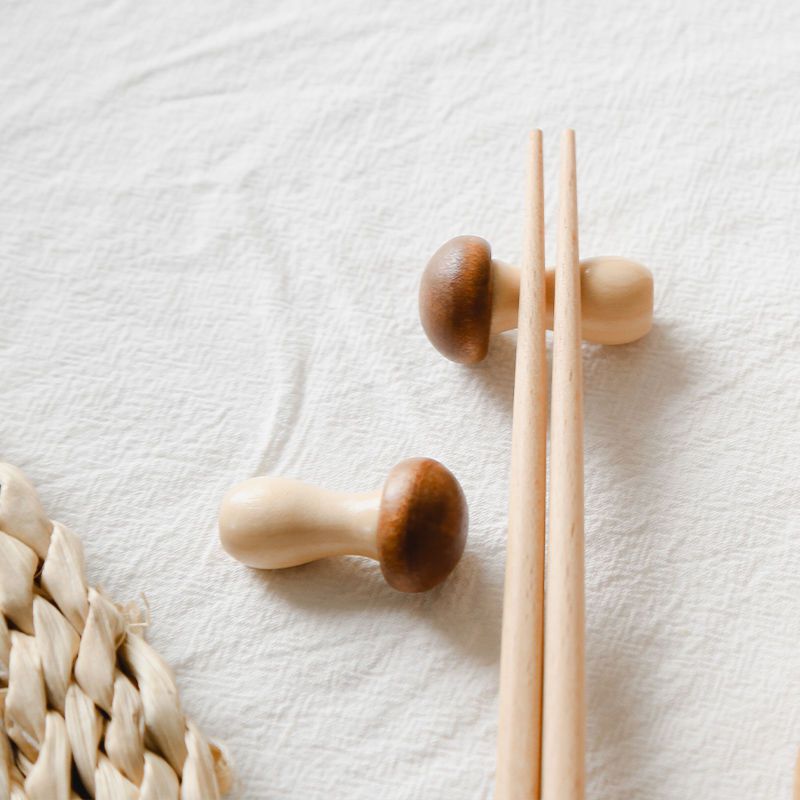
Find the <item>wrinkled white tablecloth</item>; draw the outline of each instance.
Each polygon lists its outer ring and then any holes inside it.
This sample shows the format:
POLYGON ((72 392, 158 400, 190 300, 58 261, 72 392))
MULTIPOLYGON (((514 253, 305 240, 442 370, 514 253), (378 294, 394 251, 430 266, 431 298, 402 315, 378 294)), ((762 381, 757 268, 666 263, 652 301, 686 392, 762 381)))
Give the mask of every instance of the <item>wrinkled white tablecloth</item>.
POLYGON ((490 798, 493 780, 514 338, 503 337, 477 369, 451 365, 430 348, 417 322, 416 291, 420 270, 438 244, 457 233, 482 233, 507 260, 519 256, 526 134, 534 124, 545 129, 551 255, 558 132, 570 124, 578 133, 582 253, 620 253, 649 264, 656 274, 657 328, 633 347, 585 349, 586 411, 588 762, 590 799, 788 798, 800 731, 799 381, 800 223, 800 6, 778 0, 763 2, 402 2, 85 2, 74 4, 3 3, 0 17, 0 458, 20 465, 36 482, 49 513, 83 535, 90 577, 120 600, 146 595, 152 611, 150 638, 176 670, 186 707, 208 733, 225 741, 236 764, 240 798, 457 799, 490 798), (216 507, 227 486, 265 471, 355 490, 377 487, 392 464, 410 454, 438 457, 461 479, 471 507, 471 533, 466 556, 448 584, 422 597, 389 591, 374 564, 345 558, 263 575, 228 559, 216 539, 216 507))

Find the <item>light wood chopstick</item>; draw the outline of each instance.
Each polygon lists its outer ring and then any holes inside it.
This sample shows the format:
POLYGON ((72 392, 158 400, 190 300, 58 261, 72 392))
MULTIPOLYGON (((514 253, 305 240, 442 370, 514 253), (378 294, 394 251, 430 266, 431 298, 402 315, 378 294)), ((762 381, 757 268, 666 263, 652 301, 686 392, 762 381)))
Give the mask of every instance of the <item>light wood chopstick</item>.
POLYGON ((542 134, 538 130, 531 132, 523 257, 522 261, 513 414, 510 492, 500 675, 500 701, 495 800, 535 800, 539 799, 540 773, 544 561, 546 479, 547 371, 545 328, 544 191, 543 184, 542 134))
POLYGON ((581 354, 581 310, 575 144, 574 131, 563 132, 561 140, 551 403, 550 503, 544 646, 544 689, 542 743, 542 800, 582 800, 585 796, 585 732, 586 716, 584 660, 585 611, 584 586, 583 393, 581 354))
POLYGON ((798 754, 795 766, 794 785, 794 800, 800 800, 800 752, 798 754))

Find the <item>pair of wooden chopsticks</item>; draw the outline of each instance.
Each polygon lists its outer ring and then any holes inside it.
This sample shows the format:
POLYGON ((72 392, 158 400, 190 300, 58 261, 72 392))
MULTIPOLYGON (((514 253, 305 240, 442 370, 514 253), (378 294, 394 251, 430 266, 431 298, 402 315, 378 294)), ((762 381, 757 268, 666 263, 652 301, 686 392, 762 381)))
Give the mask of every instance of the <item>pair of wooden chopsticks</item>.
POLYGON ((545 596, 545 564, 547 364, 545 342, 544 206, 542 133, 532 132, 519 307, 519 320, 514 397, 508 542, 502 635, 496 800, 583 800, 585 793, 584 586, 583 428, 580 287, 575 145, 574 131, 566 130, 561 139, 552 382, 549 539, 546 601, 545 596))

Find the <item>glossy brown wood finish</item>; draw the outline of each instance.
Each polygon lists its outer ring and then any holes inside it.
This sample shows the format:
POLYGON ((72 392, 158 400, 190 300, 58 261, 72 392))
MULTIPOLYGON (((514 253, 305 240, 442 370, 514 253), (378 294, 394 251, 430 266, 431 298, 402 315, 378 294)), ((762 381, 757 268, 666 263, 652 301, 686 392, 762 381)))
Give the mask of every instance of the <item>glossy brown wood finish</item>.
POLYGON ((381 569, 386 580, 393 588, 406 592, 419 592, 431 589, 447 577, 459 561, 465 546, 468 527, 468 509, 462 489, 452 473, 436 460, 425 458, 413 458, 402 461, 393 468, 384 484, 378 521, 377 540, 381 569))
POLYGON ((487 241, 477 236, 459 236, 448 241, 438 249, 428 263, 422 277, 419 294, 419 309, 422 325, 429 339, 439 351, 452 360, 462 363, 476 363, 485 358, 489 345, 492 311, 492 270, 491 247, 487 241))

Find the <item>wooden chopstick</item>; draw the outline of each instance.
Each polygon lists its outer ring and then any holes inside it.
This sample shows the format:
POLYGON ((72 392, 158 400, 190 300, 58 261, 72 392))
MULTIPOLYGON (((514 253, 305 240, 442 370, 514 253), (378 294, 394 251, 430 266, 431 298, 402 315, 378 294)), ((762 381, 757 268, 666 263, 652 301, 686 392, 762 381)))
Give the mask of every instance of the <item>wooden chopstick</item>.
POLYGON ((537 800, 539 796, 540 772, 543 614, 546 477, 547 363, 545 343, 545 308, 544 207, 542 133, 538 130, 531 132, 523 257, 522 261, 513 414, 511 471, 500 677, 500 701, 495 800, 537 800))
POLYGON ((800 752, 798 754, 795 766, 794 785, 794 800, 800 800, 800 752))
POLYGON ((584 633, 585 625, 584 577, 583 392, 581 354, 581 311, 575 145, 574 131, 568 130, 562 134, 560 153, 559 204, 554 312, 553 366, 552 370, 549 536, 545 615, 543 727, 542 734, 542 800, 582 800, 585 795, 585 717, 584 633))

